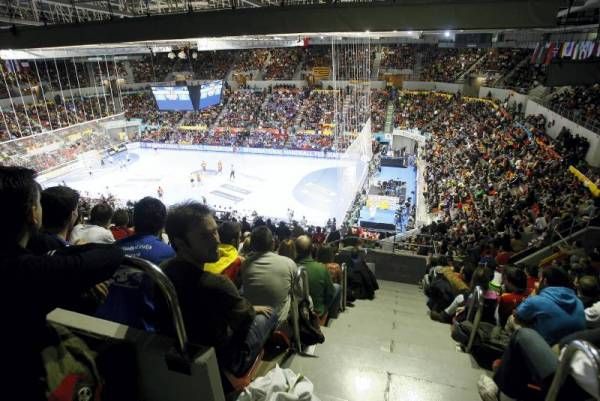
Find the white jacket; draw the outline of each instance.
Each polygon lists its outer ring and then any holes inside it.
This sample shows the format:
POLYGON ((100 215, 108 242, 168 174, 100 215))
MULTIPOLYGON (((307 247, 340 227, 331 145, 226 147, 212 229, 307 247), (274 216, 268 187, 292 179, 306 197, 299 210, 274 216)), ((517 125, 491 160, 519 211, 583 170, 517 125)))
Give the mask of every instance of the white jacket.
POLYGON ((98 243, 113 243, 115 240, 110 230, 96 225, 78 224, 73 229, 69 239, 71 244, 98 243))

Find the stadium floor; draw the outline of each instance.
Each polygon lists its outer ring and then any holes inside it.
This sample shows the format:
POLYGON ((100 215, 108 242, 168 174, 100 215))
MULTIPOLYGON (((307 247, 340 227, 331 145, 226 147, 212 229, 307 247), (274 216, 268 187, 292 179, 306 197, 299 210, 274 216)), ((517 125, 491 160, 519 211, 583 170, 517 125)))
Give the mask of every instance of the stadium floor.
POLYGON ((449 326, 429 320, 425 297, 418 286, 379 280, 380 288, 373 301, 363 300, 355 302, 355 308, 349 308, 328 326, 323 328, 326 339, 325 343, 316 346, 314 352, 317 358, 293 356, 284 366, 304 375, 313 382, 315 394, 323 401, 478 401, 477 381, 482 371, 468 354, 458 351, 450 335, 449 326))
POLYGON ((164 191, 163 201, 168 205, 189 199, 201 200, 204 196, 209 204, 220 210, 234 209, 246 215, 256 210, 258 214, 288 220, 288 208, 294 209, 294 219, 300 220, 305 216, 309 224, 322 225, 331 217, 336 217, 337 221, 342 221, 346 210, 353 199, 357 189, 356 177, 359 163, 354 161, 292 156, 264 155, 182 150, 169 150, 137 149, 128 152, 130 161, 125 169, 118 166, 127 157, 125 153, 116 156, 102 168, 97 163, 91 168, 81 167, 71 172, 43 182, 43 186, 60 185, 62 181, 81 192, 85 196, 97 197, 110 193, 127 200, 137 200, 145 196, 157 196, 157 190, 160 185, 164 191), (206 161, 206 172, 202 172, 202 184, 190 183, 192 173, 202 171, 202 161, 206 161), (235 180, 229 178, 232 163, 235 171, 235 180), (221 175, 217 171, 218 160, 222 162, 223 168, 221 175))

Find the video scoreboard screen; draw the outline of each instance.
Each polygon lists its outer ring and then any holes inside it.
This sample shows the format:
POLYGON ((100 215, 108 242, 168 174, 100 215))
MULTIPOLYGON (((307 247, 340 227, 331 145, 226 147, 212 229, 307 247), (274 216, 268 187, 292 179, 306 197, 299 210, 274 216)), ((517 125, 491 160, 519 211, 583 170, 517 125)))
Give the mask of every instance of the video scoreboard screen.
POLYGON ((181 86, 169 87, 166 86, 162 87, 153 87, 151 88, 157 104, 158 109, 162 111, 192 111, 194 109, 189 90, 187 86, 181 86))
POLYGON ((200 89, 200 98, 198 110, 202 110, 209 107, 219 104, 221 102, 221 98, 223 85, 223 81, 219 80, 201 84, 200 89))

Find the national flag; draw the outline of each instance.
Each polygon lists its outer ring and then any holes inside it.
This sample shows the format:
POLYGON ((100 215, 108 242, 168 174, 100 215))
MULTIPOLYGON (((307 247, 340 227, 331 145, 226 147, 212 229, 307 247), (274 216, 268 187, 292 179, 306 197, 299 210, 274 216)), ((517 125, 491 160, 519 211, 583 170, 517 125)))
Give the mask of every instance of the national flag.
POLYGON ((581 42, 576 42, 575 47, 574 45, 573 53, 571 57, 573 60, 577 60, 579 56, 581 44, 581 42))
POLYGON ((540 43, 537 43, 535 48, 531 56, 530 63, 533 64, 534 64, 537 57, 538 50, 539 52, 540 50, 540 43))
POLYGON ((554 56, 555 52, 556 45, 554 42, 550 42, 544 59, 544 64, 546 65, 550 64, 551 61, 554 56))
POLYGON ((594 46, 594 42, 592 41, 586 41, 584 45, 583 59, 587 59, 593 56, 594 46))
POLYGON ((542 49, 539 53, 535 63, 537 65, 539 65, 543 63, 546 57, 546 53, 547 54, 550 47, 550 43, 549 42, 544 44, 542 49))
POLYGON ((570 41, 569 42, 565 42, 561 56, 562 58, 566 58, 571 57, 573 52, 574 46, 574 42, 570 41))

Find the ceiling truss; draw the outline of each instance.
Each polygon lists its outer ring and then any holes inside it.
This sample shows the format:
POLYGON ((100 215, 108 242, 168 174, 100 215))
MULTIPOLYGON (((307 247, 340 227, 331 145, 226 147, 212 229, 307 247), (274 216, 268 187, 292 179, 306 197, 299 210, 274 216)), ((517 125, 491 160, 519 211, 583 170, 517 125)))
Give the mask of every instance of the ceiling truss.
MULTIPOLYGON (((251 8, 281 5, 280 1, 274 0, 102 0, 98 1, 80 0, 7 0, 0 4, 0 23, 8 27, 15 25, 27 25, 32 26, 50 24, 66 24, 81 23, 119 18, 143 17, 148 15, 167 14, 241 8, 251 8)), ((306 3, 306 1, 286 0, 290 3, 306 3)))

